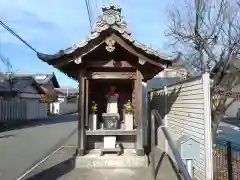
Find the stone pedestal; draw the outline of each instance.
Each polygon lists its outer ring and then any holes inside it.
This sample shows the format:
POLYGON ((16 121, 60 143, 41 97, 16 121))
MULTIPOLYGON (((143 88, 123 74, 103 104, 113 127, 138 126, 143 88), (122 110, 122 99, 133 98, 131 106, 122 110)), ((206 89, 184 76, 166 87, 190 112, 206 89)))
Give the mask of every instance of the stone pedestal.
POLYGON ((125 114, 125 121, 124 122, 125 130, 133 130, 133 126, 134 125, 133 121, 134 123, 133 118, 133 114, 125 114))
POLYGON ((116 136, 104 136, 104 148, 108 149, 112 149, 116 148, 116 136))

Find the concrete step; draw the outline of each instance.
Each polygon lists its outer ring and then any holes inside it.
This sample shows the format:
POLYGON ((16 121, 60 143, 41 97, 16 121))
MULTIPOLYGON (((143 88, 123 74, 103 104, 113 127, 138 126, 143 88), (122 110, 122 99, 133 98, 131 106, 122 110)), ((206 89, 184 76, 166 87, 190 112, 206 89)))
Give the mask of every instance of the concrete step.
POLYGON ((146 156, 137 156, 135 150, 131 149, 125 149, 123 154, 119 156, 115 154, 105 154, 102 156, 100 156, 101 152, 100 150, 94 150, 90 151, 87 155, 83 156, 80 156, 76 157, 75 163, 75 167, 78 168, 135 168, 144 167, 144 168, 148 167, 148 157, 146 156))
MULTIPOLYGON (((72 172, 61 177, 59 180, 75 180, 79 179, 84 180, 151 180, 151 174, 148 168, 112 168, 108 169, 106 168, 100 169, 102 168, 95 169, 97 168, 89 169, 83 169, 79 168, 72 171, 72 172)), ((167 180, 172 180, 170 179, 164 179, 167 180)))

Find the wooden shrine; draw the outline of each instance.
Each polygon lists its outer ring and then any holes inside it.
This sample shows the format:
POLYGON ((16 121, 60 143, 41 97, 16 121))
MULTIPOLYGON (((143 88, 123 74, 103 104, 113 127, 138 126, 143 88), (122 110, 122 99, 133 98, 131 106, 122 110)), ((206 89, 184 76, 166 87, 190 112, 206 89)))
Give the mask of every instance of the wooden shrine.
POLYGON ((171 64, 172 60, 160 55, 155 51, 146 46, 139 43, 133 38, 128 30, 127 25, 121 15, 121 8, 113 5, 109 5, 102 8, 103 14, 99 17, 91 34, 87 40, 80 42, 65 50, 61 50, 55 55, 38 54, 39 58, 58 69, 79 82, 79 103, 78 140, 78 150, 79 156, 83 156, 89 149, 95 149, 103 147, 103 136, 116 136, 117 142, 127 149, 136 149, 137 155, 144 155, 143 139, 144 133, 143 123, 147 119, 143 119, 142 110, 142 81, 146 81, 152 78, 158 73, 171 64), (134 115, 134 127, 131 131, 120 127, 114 130, 104 129, 99 126, 97 130, 89 130, 89 116, 91 113, 91 102, 94 101, 98 104, 98 110, 97 115, 99 123, 102 121, 102 115, 105 111, 106 107, 106 95, 111 85, 114 85, 119 96, 118 106, 120 118, 120 122, 124 120, 124 103, 130 99, 135 108, 134 115))

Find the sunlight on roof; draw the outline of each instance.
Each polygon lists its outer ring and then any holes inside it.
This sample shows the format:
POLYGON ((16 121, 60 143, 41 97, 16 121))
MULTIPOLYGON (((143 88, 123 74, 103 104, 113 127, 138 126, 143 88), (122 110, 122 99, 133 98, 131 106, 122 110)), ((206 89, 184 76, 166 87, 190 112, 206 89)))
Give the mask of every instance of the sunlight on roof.
POLYGON ((35 77, 37 80, 42 80, 47 78, 47 75, 39 75, 35 77))

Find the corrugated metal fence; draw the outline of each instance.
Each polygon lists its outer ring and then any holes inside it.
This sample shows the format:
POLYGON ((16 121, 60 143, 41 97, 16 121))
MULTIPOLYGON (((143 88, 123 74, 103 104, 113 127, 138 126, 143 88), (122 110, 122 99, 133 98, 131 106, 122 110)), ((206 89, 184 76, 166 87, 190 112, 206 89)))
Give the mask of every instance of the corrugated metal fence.
MULTIPOLYGON (((193 139, 200 144, 200 154, 199 158, 193 160, 194 176, 196 179, 207 180, 212 180, 213 173, 212 162, 212 140, 211 135, 210 96, 210 79, 208 74, 204 74, 203 76, 195 78, 180 82, 176 84, 164 87, 164 88, 153 91, 150 95, 150 109, 157 109, 161 115, 164 121, 173 140, 176 143, 179 138, 184 135, 188 135, 193 139)), ((159 148, 166 152, 174 159, 174 157, 162 132, 161 128, 159 128, 157 134, 158 138, 157 139, 159 148)))
POLYGON ((47 103, 41 103, 33 101, 21 100, 0 100, 0 122, 14 121, 19 120, 25 120, 41 118, 46 118, 47 116, 47 103))

